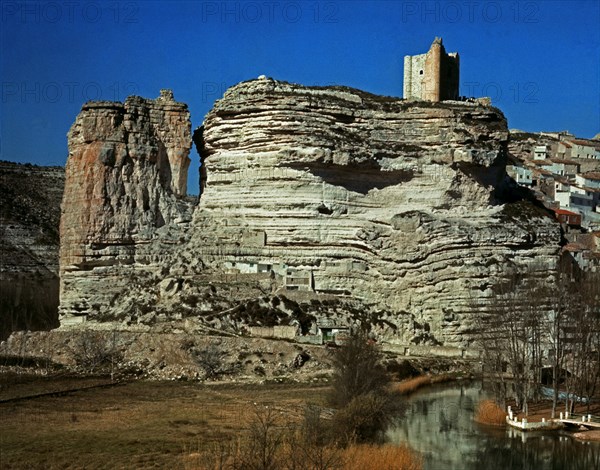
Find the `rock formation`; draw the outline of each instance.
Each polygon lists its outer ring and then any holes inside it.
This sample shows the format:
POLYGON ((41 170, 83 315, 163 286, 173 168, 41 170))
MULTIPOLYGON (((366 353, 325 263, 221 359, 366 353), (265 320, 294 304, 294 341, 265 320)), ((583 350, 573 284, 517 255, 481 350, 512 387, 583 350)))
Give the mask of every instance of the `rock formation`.
POLYGON ((59 167, 42 167, 31 165, 25 165, 2 161, 0 165, 0 339, 4 338, 12 331, 22 329, 32 330, 58 327, 58 294, 59 288, 58 265, 60 204, 64 186, 64 169, 59 167))
MULTIPOLYGON (((61 228, 62 312, 115 320, 128 312, 127 321, 140 322, 131 312, 152 313, 152 320, 178 315, 194 318, 214 328, 239 328, 251 309, 279 319, 282 307, 268 298, 283 294, 302 306, 302 312, 370 322, 383 340, 401 344, 467 345, 472 341, 476 315, 489 304, 493 286, 535 263, 543 277, 555 264, 560 240, 560 227, 549 216, 526 203, 507 205, 502 202, 508 135, 505 118, 497 108, 464 102, 409 102, 342 87, 303 87, 266 78, 235 85, 217 102, 194 137, 202 162, 201 197, 189 228, 176 223, 181 212, 169 178, 161 177, 160 141, 144 110, 163 110, 161 103, 129 99, 124 105, 112 103, 86 104, 69 134, 70 152, 61 228), (175 242, 168 251, 157 249, 169 240, 175 242), (177 233, 177 241, 163 234, 177 233)), ((173 110, 171 126, 188 125, 182 107, 173 110)), ((169 130, 182 138, 174 139, 183 156, 185 132, 169 130)), ((292 305, 286 312, 300 313, 292 305)))
POLYGON ((515 214, 494 197, 504 180, 507 137, 505 117, 497 109, 459 102, 415 103, 375 96, 349 89, 314 89, 260 79, 231 88, 207 116, 200 139, 206 178, 199 208, 194 215, 195 228, 188 251, 201 253, 201 259, 215 269, 248 272, 272 269, 285 290, 296 289, 359 299, 363 310, 369 310, 397 327, 395 333, 407 342, 422 336, 444 344, 458 344, 468 338, 474 322, 468 317, 485 302, 493 285, 511 274, 510 266, 523 268, 533 260, 549 269, 553 265, 561 234, 555 222, 533 210, 515 214))
POLYGON ((162 257, 160 248, 150 242, 174 225, 185 224, 190 218, 191 204, 185 199, 191 142, 191 126, 187 106, 174 101, 171 91, 163 90, 160 97, 154 101, 132 96, 123 103, 105 102, 90 102, 85 104, 68 134, 69 154, 66 169, 66 185, 62 204, 60 261, 61 269, 61 313, 68 314, 88 311, 92 304, 106 304, 130 280, 118 274, 119 267, 134 264, 148 265, 160 262, 162 257))

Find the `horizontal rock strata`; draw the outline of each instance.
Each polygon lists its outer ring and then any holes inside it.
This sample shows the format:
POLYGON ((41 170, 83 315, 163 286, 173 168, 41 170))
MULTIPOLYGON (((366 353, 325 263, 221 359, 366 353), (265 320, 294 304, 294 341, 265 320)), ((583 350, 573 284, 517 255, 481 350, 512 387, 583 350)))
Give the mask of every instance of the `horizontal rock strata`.
POLYGON ((64 169, 60 167, 44 167, 0 161, 0 338, 4 338, 12 331, 23 329, 31 330, 52 328, 58 326, 59 259, 58 261, 59 239, 60 203, 64 187, 64 169))
MULTIPOLYGON (((196 318, 210 327, 240 330, 250 315, 266 312, 280 321, 305 321, 307 315, 334 317, 343 322, 370 321, 381 338, 391 343, 465 346, 473 342, 477 316, 489 304, 493 286, 534 265, 542 277, 555 265, 560 239, 559 224, 527 203, 505 205, 502 200, 508 133, 504 116, 495 108, 464 102, 408 102, 341 87, 309 88, 264 78, 234 86, 217 102, 194 137, 201 159, 201 197, 189 227, 176 223, 181 214, 171 179, 162 177, 159 138, 143 112, 128 109, 163 109, 156 102, 135 100, 120 104, 85 105, 70 133, 70 150, 62 225, 63 312, 85 314, 90 319, 167 319, 176 315, 196 318), (273 297, 293 299, 285 309, 273 297)), ((184 150, 184 134, 171 133, 182 137, 176 147, 184 150)), ((182 124, 174 117, 173 128, 182 124)))
POLYGON ((278 288, 335 295, 360 301, 360 307, 386 320, 392 326, 381 332, 386 338, 403 342, 425 341, 456 345, 471 341, 474 327, 473 317, 488 300, 493 286, 534 261, 545 268, 553 267, 561 234, 557 223, 530 207, 518 214, 495 197, 504 179, 508 134, 504 115, 495 108, 460 102, 410 103, 343 88, 307 88, 266 79, 240 84, 228 91, 207 116, 202 131, 197 133, 205 175, 200 205, 194 216, 194 230, 188 250, 216 270, 245 273, 273 271, 278 288))

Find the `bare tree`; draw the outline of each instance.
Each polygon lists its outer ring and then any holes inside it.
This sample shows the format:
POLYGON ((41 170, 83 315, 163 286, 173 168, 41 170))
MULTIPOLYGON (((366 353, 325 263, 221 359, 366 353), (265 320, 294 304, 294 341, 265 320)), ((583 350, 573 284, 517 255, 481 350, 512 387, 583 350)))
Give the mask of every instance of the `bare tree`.
POLYGON ((356 332, 349 336, 348 340, 338 349, 333 351, 332 360, 334 371, 331 392, 329 396, 330 403, 334 406, 342 407, 346 405, 358 396, 370 393, 382 393, 390 380, 382 363, 382 354, 379 348, 368 337, 364 332, 356 332))
POLYGON ((485 372, 491 374, 496 380, 495 386, 498 400, 504 407, 509 391, 509 376, 516 405, 527 414, 529 400, 539 398, 539 389, 543 364, 543 349, 545 330, 548 294, 540 277, 544 271, 542 267, 533 266, 526 272, 514 271, 509 278, 495 286, 486 312, 480 315, 478 325, 485 372))
POLYGON ((570 300, 572 308, 565 328, 568 346, 565 357, 569 374, 566 384, 567 399, 565 405, 565 410, 573 412, 578 401, 586 401, 589 410, 589 403, 597 388, 600 378, 600 279, 598 273, 590 272, 579 273, 576 295, 570 300))

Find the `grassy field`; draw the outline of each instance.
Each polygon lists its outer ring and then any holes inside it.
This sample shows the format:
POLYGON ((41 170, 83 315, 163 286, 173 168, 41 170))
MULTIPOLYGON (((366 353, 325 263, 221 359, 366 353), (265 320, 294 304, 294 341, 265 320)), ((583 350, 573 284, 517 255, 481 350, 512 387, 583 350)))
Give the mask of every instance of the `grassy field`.
MULTIPOLYGON (((0 403, 0 469, 51 469, 184 468, 186 455, 190 452, 205 449, 213 443, 235 435, 248 424, 255 403, 275 405, 283 414, 300 416, 303 402, 323 404, 326 387, 305 385, 240 385, 230 384, 204 385, 182 382, 148 382, 140 381, 104 388, 93 388, 57 396, 50 396, 0 403)), ((38 388, 46 392, 53 389, 40 378, 21 385, 24 395, 34 394, 38 388)), ((3 390, 4 397, 12 397, 9 390, 3 390)), ((71 388, 76 388, 78 382, 74 380, 71 388)))

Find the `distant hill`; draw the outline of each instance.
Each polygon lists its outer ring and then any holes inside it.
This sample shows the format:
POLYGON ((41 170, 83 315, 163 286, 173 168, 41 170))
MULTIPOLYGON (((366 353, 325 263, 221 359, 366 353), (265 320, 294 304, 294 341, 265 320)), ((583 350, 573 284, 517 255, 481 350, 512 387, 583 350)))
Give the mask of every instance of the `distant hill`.
POLYGON ((58 326, 58 317, 57 313, 59 288, 58 265, 60 205, 64 188, 64 167, 48 167, 0 161, 0 339, 7 337, 11 331, 46 329, 58 326))

